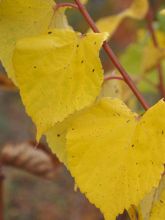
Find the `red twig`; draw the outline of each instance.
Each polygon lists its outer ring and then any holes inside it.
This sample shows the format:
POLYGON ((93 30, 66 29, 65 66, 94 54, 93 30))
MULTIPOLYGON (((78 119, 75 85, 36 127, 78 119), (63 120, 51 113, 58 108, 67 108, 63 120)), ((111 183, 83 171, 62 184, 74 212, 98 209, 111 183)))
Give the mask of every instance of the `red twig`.
POLYGON ((117 76, 108 76, 106 77, 105 75, 104 81, 115 80, 120 80, 124 81, 123 77, 117 76))
MULTIPOLYGON (((108 56, 113 63, 114 65, 118 70, 121 74, 123 78, 127 84, 133 92, 141 104, 144 108, 146 110, 150 107, 144 98, 138 90, 136 86, 125 70, 120 63, 110 47, 107 42, 104 42, 103 47, 108 56)), ((77 5, 82 15, 83 15, 87 22, 94 32, 98 33, 100 32, 95 23, 83 5, 80 1, 81 0, 75 0, 75 2, 77 5)))
POLYGON ((59 3, 54 6, 54 10, 58 10, 60 8, 64 7, 68 7, 78 9, 78 6, 76 4, 72 3, 66 3, 68 2, 64 3, 59 3))
MULTIPOLYGON (((151 36, 153 43, 153 45, 156 47, 154 48, 159 48, 158 42, 156 36, 153 26, 153 13, 151 9, 150 9, 147 14, 146 16, 147 26, 151 36)), ((157 66, 159 81, 159 87, 158 87, 162 96, 165 97, 165 89, 164 82, 163 71, 161 63, 160 62, 157 66)))

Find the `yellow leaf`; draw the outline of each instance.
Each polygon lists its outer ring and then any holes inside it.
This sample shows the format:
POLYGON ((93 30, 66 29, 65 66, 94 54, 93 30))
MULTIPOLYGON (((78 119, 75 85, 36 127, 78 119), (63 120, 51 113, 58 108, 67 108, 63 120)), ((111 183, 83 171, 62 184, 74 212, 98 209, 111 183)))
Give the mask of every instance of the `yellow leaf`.
MULTIPOLYGON (((66 144, 66 136, 68 128, 70 125, 73 119, 73 118, 77 117, 78 113, 79 114, 81 113, 79 112, 76 114, 72 115, 64 120, 63 122, 57 123, 45 133, 46 138, 49 146, 54 154, 58 157, 61 162, 62 162, 67 166, 66 144)), ((101 92, 98 98, 100 99, 104 97, 114 97, 121 98, 121 86, 117 80, 111 80, 109 81, 105 81, 102 86, 101 92)))
MULTIPOLYGON (((117 77, 121 78, 121 74, 115 71, 114 73, 106 73, 104 83, 103 83, 99 98, 108 97, 114 98, 118 98, 122 100, 123 102, 127 104, 128 107, 132 109, 136 109, 136 99, 133 95, 132 97, 132 91, 128 89, 128 87, 124 81, 125 80, 117 79, 107 79, 110 77, 117 77)), ((138 79, 134 79, 135 83, 137 80, 138 79)))
POLYGON ((153 188, 150 193, 146 194, 145 196, 137 207, 135 206, 131 206, 128 211, 128 212, 130 219, 131 220, 149 220, 153 204, 154 204, 156 195, 156 190, 157 189, 153 188))
POLYGON ((16 72, 16 77, 20 90, 21 95, 28 114, 30 115, 37 126, 38 132, 38 138, 56 123, 64 120, 69 115, 91 104, 96 98, 99 93, 103 79, 103 72, 101 63, 99 57, 99 52, 101 45, 108 35, 104 33, 99 34, 93 33, 84 36, 79 33, 74 32, 70 30, 60 30, 56 29, 48 32, 47 34, 21 40, 17 43, 13 59, 14 65, 16 72))
POLYGON ((145 16, 147 12, 149 7, 149 3, 148 0, 133 0, 133 2, 131 6, 125 11, 127 17, 133 18, 136 19, 143 19, 145 16))
POLYGON ((0 3, 0 59, 5 68, 7 72, 9 77, 16 83, 15 78, 15 74, 13 69, 12 60, 12 56, 16 41, 24 37, 33 36, 41 33, 46 31, 50 27, 59 27, 59 25, 66 27, 66 19, 63 12, 61 11, 54 12, 53 7, 56 3, 52 0, 1 0, 0 3), (64 23, 62 25, 62 20, 64 23), (57 22, 56 20, 57 17, 57 22))
POLYGON ((149 220, 164 220, 165 218, 165 190, 164 190, 159 201, 156 203, 152 211, 151 218, 150 216, 149 220))
POLYGON ((110 38, 116 30, 119 25, 124 18, 125 17, 125 13, 121 12, 121 13, 117 15, 113 15, 102 18, 96 22, 96 24, 100 31, 105 31, 105 29, 108 33, 109 31, 110 38))
POLYGON ((164 220, 165 218, 165 176, 163 176, 159 186, 156 190, 155 192, 155 196, 152 204, 152 208, 150 212, 150 216, 149 220, 164 220))
POLYGON ((123 19, 127 18, 127 17, 135 19, 143 19, 146 14, 148 10, 148 0, 133 0, 133 2, 131 6, 129 8, 122 12, 116 15, 109 16, 102 18, 99 20, 98 20, 96 24, 98 28, 102 31, 106 31, 109 32, 110 36, 113 34, 123 19))
POLYGON ((148 46, 144 48, 142 63, 142 71, 145 72, 149 71, 158 65, 159 62, 164 58, 165 58, 165 48, 156 48, 153 46, 148 46))
POLYGON ((163 15, 165 15, 165 9, 161 10, 160 14, 163 15))
POLYGON ((88 0, 81 0, 81 3, 86 4, 87 4, 88 0))
MULTIPOLYGON (((75 117, 78 117, 78 114, 81 114, 81 112, 77 112, 76 114, 72 115, 64 120, 63 122, 57 123, 45 133, 49 147, 51 148, 52 152, 56 154, 60 161, 64 163, 67 166, 66 144, 66 136, 68 128, 75 117)), ((125 93, 124 89, 122 87, 121 83, 123 83, 125 86, 124 82, 119 82, 118 80, 109 80, 111 81, 106 81, 103 83, 101 91, 99 96, 98 99, 102 99, 104 97, 110 97, 121 98, 124 100, 127 96, 125 93)))
MULTIPOLYGON (((161 48, 165 48, 165 33, 162 31, 156 30, 158 31, 155 31, 156 36, 158 43, 159 47, 161 48)), ((150 46, 153 45, 153 42, 151 38, 150 39, 149 44, 150 46)))
POLYGON ((116 98, 120 98, 121 100, 122 96, 122 86, 119 80, 108 80, 104 81, 104 82, 102 86, 101 92, 99 96, 99 98, 108 97, 116 98))
POLYGON ((58 10, 55 10, 53 16, 53 17, 49 26, 49 29, 55 28, 58 29, 72 29, 71 25, 70 27, 67 20, 67 17, 65 15, 65 10, 68 9, 64 7, 62 8, 58 8, 58 10))
POLYGON ((139 220, 145 220, 149 219, 151 211, 155 198, 156 189, 154 188, 153 188, 150 193, 147 194, 140 203, 140 204, 137 209, 138 213, 139 217, 140 216, 139 220))
POLYGON ((140 220, 138 211, 137 210, 136 206, 132 205, 131 205, 128 211, 129 216, 130 220, 140 220))
POLYGON ((69 127, 71 122, 75 116, 76 115, 74 115, 67 118, 62 122, 59 122, 57 123, 45 133, 46 138, 49 146, 54 154, 58 157, 59 160, 67 166, 67 162, 66 145, 66 136, 68 128, 69 127))
MULTIPOLYGON (((151 192, 146 195, 145 196, 136 209, 136 206, 135 208, 137 211, 138 219, 136 220, 164 220, 165 214, 165 205, 163 205, 164 198, 165 184, 165 176, 163 175, 161 179, 157 188, 153 188, 151 192)), ((131 220, 135 220, 131 217, 131 207, 129 210, 129 215, 131 219, 131 220)))
POLYGON ((164 168, 163 164, 165 160, 165 149, 164 145, 165 141, 165 102, 162 100, 157 104, 148 110, 141 119, 137 120, 135 116, 119 99, 106 99, 102 100, 78 116, 71 124, 67 134, 67 163, 70 171, 74 178, 77 185, 81 190, 93 204, 100 208, 104 215, 106 220, 112 220, 120 213, 122 213, 124 209, 128 209, 131 204, 137 205, 144 195, 152 189, 152 187, 157 186, 164 168))

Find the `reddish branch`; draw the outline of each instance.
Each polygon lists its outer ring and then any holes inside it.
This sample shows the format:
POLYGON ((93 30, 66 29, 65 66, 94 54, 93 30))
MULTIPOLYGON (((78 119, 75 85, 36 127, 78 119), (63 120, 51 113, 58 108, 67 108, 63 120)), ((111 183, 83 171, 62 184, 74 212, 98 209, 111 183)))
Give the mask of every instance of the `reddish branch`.
POLYGON ((106 77, 105 75, 104 81, 115 80, 120 80, 124 81, 123 77, 117 76, 108 76, 106 77))
POLYGON ((60 8, 65 7, 73 8, 78 9, 78 6, 76 4, 72 3, 66 3, 68 2, 64 3, 59 3, 54 6, 54 9, 57 10, 60 8))
MULTIPOLYGON (((147 102, 142 95, 138 90, 136 86, 125 70, 120 63, 110 47, 107 42, 104 42, 103 47, 108 56, 114 65, 118 70, 121 74, 123 78, 127 84, 133 92, 141 104, 144 108, 146 111, 149 107, 149 106, 147 102)), ((81 13, 82 14, 89 25, 94 32, 98 33, 100 32, 98 28, 96 27, 95 23, 83 5, 80 1, 81 0, 75 0, 75 2, 77 5, 81 13)))
MULTIPOLYGON (((153 43, 153 45, 156 47, 154 48, 159 48, 158 42, 156 36, 153 26, 153 13, 151 9, 150 9, 147 14, 146 16, 147 26, 151 36, 153 43)), ((159 81, 159 87, 158 87, 162 96, 165 97, 165 89, 164 82, 163 71, 161 63, 160 62, 157 66, 159 81)))

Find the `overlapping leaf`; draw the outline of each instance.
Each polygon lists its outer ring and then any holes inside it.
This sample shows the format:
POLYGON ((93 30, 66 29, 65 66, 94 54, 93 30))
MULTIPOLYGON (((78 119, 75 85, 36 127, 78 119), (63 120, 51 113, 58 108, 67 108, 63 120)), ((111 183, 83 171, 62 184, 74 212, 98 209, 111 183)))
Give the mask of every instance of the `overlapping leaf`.
POLYGON ((63 122, 59 122, 57 123, 45 133, 46 138, 49 146, 54 154, 58 157, 59 160, 67 166, 67 161, 66 144, 66 136, 68 128, 69 128, 72 121, 74 117, 73 115, 64 120, 63 122))
POLYGON ((123 212, 124 208, 128 208, 132 204, 137 205, 144 195, 152 189, 152 187, 157 186, 164 168, 163 164, 165 160, 165 110, 165 102, 162 100, 145 113, 143 117, 138 121, 134 114, 118 99, 104 99, 94 106, 86 110, 75 119, 71 124, 67 136, 67 164, 75 180, 77 185, 90 201, 100 208, 104 215, 106 220, 114 219, 118 214, 123 212))
MULTIPOLYGON (((81 112, 77 112, 76 114, 72 115, 67 118, 62 122, 57 123, 45 133, 47 140, 48 143, 53 152, 55 153, 62 163, 63 162, 67 167, 67 162, 66 143, 66 137, 68 129, 70 126, 70 125, 76 116, 77 118, 80 113, 81 115, 81 112)), ((98 100, 103 98, 104 97, 112 97, 119 98, 127 102, 128 102, 128 97, 129 99, 131 93, 125 86, 124 82, 121 82, 117 80, 108 80, 110 81, 105 81, 102 86, 102 87, 98 100)), ((131 106, 131 108, 133 104, 133 100, 129 102, 129 106, 131 106)))
POLYGON ((132 4, 129 8, 122 12, 116 15, 109 16, 104 18, 102 18, 99 20, 98 20, 96 24, 101 31, 105 31, 109 32, 110 36, 114 33, 118 26, 121 22, 124 19, 128 17, 136 19, 143 19, 146 14, 148 10, 148 0, 134 0, 132 4))
POLYGON ((54 12, 53 7, 56 3, 52 0, 0 0, 0 33, 1 31, 0 38, 0 58, 7 72, 9 77, 15 81, 15 74, 13 69, 12 60, 12 56, 16 41, 24 37, 33 36, 40 33, 44 32, 50 27, 66 27, 67 23, 64 14, 61 10, 54 12))
POLYGON ((91 104, 96 98, 99 93, 103 79, 103 72, 101 63, 99 57, 99 52, 101 45, 108 35, 105 33, 98 34, 92 33, 84 36, 79 33, 76 33, 70 30, 58 30, 49 31, 47 34, 21 40, 17 44, 13 59, 16 72, 16 79, 19 85, 21 95, 27 111, 37 125, 38 133, 38 137, 51 127, 56 123, 64 120, 69 115, 91 104))
MULTIPOLYGON (((125 80, 120 80, 112 77, 121 77, 119 73, 115 72, 109 72, 111 73, 106 73, 104 82, 102 86, 101 93, 100 91, 99 99, 102 98, 106 97, 117 98, 121 99, 124 103, 126 103, 128 107, 132 109, 136 109, 136 99, 133 95, 132 97, 132 91, 128 89, 128 87, 124 81, 125 80)), ((135 79, 134 80, 135 82, 135 79)))
POLYGON ((131 220, 164 220, 165 214, 165 201, 164 197, 165 191, 165 177, 163 174, 162 177, 157 188, 153 188, 150 193, 149 193, 146 195, 145 196, 138 206, 139 207, 133 206, 131 206, 128 211, 129 215, 131 220), (136 217, 135 219, 133 213, 136 213, 136 217))
POLYGON ((118 98, 122 99, 122 86, 120 81, 118 80, 105 80, 102 86, 101 92, 99 98, 108 97, 118 98))
POLYGON ((158 189, 157 189, 155 194, 156 194, 152 203, 152 209, 150 211, 150 216, 149 220, 164 220, 165 216, 165 177, 163 177, 161 181, 158 189))
MULTIPOLYGON (((48 143, 53 153, 54 152, 56 154, 60 161, 66 165, 67 167, 67 162, 66 143, 66 136, 68 128, 70 125, 72 121, 79 113, 75 114, 77 115, 72 115, 66 119, 62 122, 57 123, 45 133, 47 140, 48 143)), ((102 99, 104 97, 110 97, 121 98, 122 90, 120 82, 117 80, 109 80, 111 81, 106 81, 103 83, 101 91, 99 96, 98 99, 102 99)))

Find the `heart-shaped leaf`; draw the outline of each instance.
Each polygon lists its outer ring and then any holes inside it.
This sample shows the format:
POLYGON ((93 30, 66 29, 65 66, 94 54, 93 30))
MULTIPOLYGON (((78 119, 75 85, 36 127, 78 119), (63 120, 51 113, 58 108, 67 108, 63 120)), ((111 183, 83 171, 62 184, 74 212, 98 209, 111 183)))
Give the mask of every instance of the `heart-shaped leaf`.
POLYGON ((21 40, 17 44, 14 54, 13 60, 16 73, 16 77, 20 90, 21 95, 27 111, 37 125, 38 133, 38 137, 51 127, 56 123, 64 120, 69 115, 91 104, 96 98, 100 91, 103 80, 103 72, 101 63, 99 57, 99 51, 103 41, 107 38, 107 33, 102 33, 98 34, 94 33, 88 34, 84 36, 82 34, 69 30, 61 30, 57 29, 48 32, 47 34, 21 40))
POLYGON ((124 209, 128 209, 131 204, 137 205, 147 192, 151 191, 152 187, 157 186, 164 168, 163 164, 165 161, 165 102, 162 100, 146 112, 142 118, 138 119, 119 99, 107 99, 102 100, 90 108, 81 113, 78 117, 73 120, 67 133, 67 165, 76 182, 76 184, 89 200, 97 206, 104 214, 106 220, 112 220, 120 213, 122 213, 124 209))

